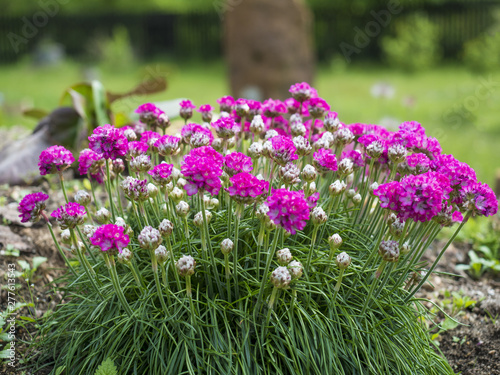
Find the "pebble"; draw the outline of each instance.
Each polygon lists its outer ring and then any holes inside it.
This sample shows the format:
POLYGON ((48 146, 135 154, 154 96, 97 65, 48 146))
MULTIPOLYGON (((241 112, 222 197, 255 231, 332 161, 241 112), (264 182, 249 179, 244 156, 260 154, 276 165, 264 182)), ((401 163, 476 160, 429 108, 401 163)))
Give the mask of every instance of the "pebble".
POLYGON ((496 350, 491 350, 491 352, 490 350, 488 354, 493 355, 496 353, 496 350))

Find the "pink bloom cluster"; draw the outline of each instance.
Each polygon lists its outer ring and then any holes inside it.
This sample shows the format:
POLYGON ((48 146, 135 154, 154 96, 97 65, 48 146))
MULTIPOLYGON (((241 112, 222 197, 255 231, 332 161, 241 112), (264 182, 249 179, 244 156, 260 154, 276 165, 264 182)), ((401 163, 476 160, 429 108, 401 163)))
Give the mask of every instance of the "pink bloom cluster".
POLYGON ((128 245, 130 240, 128 235, 124 233, 124 228, 121 226, 113 224, 106 224, 99 227, 92 236, 90 240, 93 246, 99 247, 101 251, 105 252, 110 255, 114 255, 119 252, 120 252, 128 245))
POLYGON ((275 162, 282 166, 284 166, 288 163, 299 158, 296 154, 296 148, 293 142, 288 136, 279 135, 271 138, 271 143, 273 149, 270 156, 275 162))
POLYGON ((192 117, 193 113, 193 109, 197 108, 196 107, 190 100, 184 100, 180 102, 180 112, 179 110, 180 117, 186 120, 192 117))
POLYGON ((231 186, 226 189, 231 197, 238 203, 244 203, 248 204, 253 202, 262 196, 266 194, 269 188, 269 182, 259 179, 253 175, 246 172, 236 174, 229 179, 231 186))
POLYGON ((291 86, 289 90, 289 91, 292 96, 292 98, 296 100, 301 103, 305 101, 317 96, 317 93, 315 89, 311 87, 308 83, 304 82, 300 82, 302 83, 297 83, 291 86))
POLYGON ((307 198, 307 203, 310 210, 313 210, 317 205, 317 203, 319 199, 319 192, 315 192, 317 193, 314 193, 308 197, 307 198))
POLYGON ((179 143, 181 139, 177 137, 168 135, 165 135, 161 137, 155 142, 154 147, 158 149, 159 154, 163 156, 169 156, 173 154, 177 151, 179 147, 179 143))
POLYGON ((218 105, 219 103, 220 108, 220 112, 225 112, 230 113, 233 109, 235 102, 234 98, 231 96, 225 96, 218 99, 217 100, 218 105))
POLYGON ((280 100, 268 99, 263 102, 262 107, 262 113, 267 117, 272 117, 270 118, 276 117, 283 113, 287 113, 287 109, 284 103, 280 100))
POLYGON ((104 160, 101 155, 87 148, 81 151, 78 160, 79 163, 78 170, 81 176, 89 173, 91 177, 95 179, 99 184, 103 183, 104 179, 104 173, 102 169, 104 164, 104 160))
POLYGON ((414 176, 410 175, 403 178, 400 182, 395 181, 380 185, 377 189, 374 190, 374 194, 379 197, 380 201, 381 207, 395 211, 398 217, 403 220, 411 219, 423 222, 428 221, 440 213, 451 191, 450 183, 448 178, 442 174, 434 172, 426 172, 426 173, 414 176))
POLYGON ((237 130, 237 126, 233 117, 222 117, 215 121, 212 125, 215 129, 217 134, 220 138, 227 139, 228 139, 234 136, 237 130))
POLYGON ((406 160, 398 166, 402 171, 403 173, 408 174, 421 174, 426 172, 430 170, 431 165, 431 161, 425 154, 421 153, 415 153, 406 157, 406 160))
POLYGON ((75 160, 71 152, 62 146, 55 145, 48 148, 41 153, 39 157, 39 164, 38 162, 39 170, 41 175, 53 174, 59 172, 61 172, 68 168, 75 160))
POLYGON ((224 157, 224 163, 223 168, 226 173, 230 176, 234 175, 241 172, 248 172, 252 171, 253 167, 252 159, 248 156, 242 153, 238 152, 234 152, 229 154, 224 157))
POLYGON ((335 154, 329 149, 324 149, 322 148, 313 154, 313 165, 317 168, 319 172, 323 174, 328 172, 337 170, 337 162, 335 154))
POLYGON ((41 192, 37 192, 26 195, 19 204, 18 209, 20 213, 21 222, 25 223, 29 221, 34 222, 38 221, 40 219, 41 211, 45 209, 46 205, 45 201, 50 197, 46 194, 41 192))
POLYGON ((355 150, 347 150, 342 152, 341 158, 343 159, 345 158, 350 159, 353 163, 355 167, 362 167, 364 164, 363 156, 359 151, 355 150))
POLYGON ((147 172, 158 185, 163 186, 169 182, 173 167, 173 164, 161 163, 161 164, 155 166, 150 170, 147 172))
POLYGON ((317 97, 313 98, 311 98, 308 102, 308 110, 310 115, 314 118, 318 118, 322 117, 330 110, 330 106, 328 104, 324 99, 317 97))
POLYGON ((50 215, 55 218, 63 230, 64 229, 69 228, 73 228, 83 223, 86 212, 84 206, 78 203, 74 202, 69 202, 55 210, 50 215))
POLYGON ((221 182, 219 178, 222 173, 223 156, 209 146, 205 146, 193 149, 185 156, 182 164, 181 171, 184 176, 188 181, 184 188, 189 196, 196 194, 200 190, 209 192, 212 195, 217 195, 221 187, 221 182))
POLYGON ((498 202, 494 192, 492 190, 487 184, 482 184, 477 182, 461 189, 459 199, 460 203, 459 208, 463 210, 470 210, 474 215, 489 216, 495 215, 498 211, 498 202))
POLYGON ((210 122, 212 118, 212 114, 213 108, 210 104, 204 104, 206 105, 201 105, 198 110, 199 113, 201 113, 202 119, 205 122, 210 122))
POLYGON ((186 144, 189 144, 192 136, 198 133, 205 135, 208 139, 208 145, 211 145, 214 139, 213 135, 210 130, 209 130, 198 124, 194 123, 187 123, 181 130, 181 136, 183 140, 186 144))
POLYGON ((134 178, 130 176, 128 176, 121 182, 121 186, 124 191, 125 195, 129 198, 135 201, 143 201, 149 198, 149 195, 147 186, 148 182, 147 179, 142 180, 134 178))
POLYGON ((150 147, 154 146, 155 142, 162 136, 159 133, 154 131, 149 130, 141 133, 141 142, 143 142, 147 144, 150 147))
POLYGON ((89 142, 89 147, 95 152, 102 155, 104 159, 115 159, 123 156, 126 154, 128 141, 121 129, 116 128, 108 124, 98 127, 94 130, 93 134, 88 138, 89 142))
POLYGON ((127 160, 131 160, 132 158, 136 158, 137 156, 142 155, 146 153, 149 147, 147 143, 143 141, 133 141, 128 143, 125 157, 127 160))
POLYGON ((286 189, 275 189, 266 201, 269 208, 268 215, 269 217, 275 224, 280 226, 292 234, 295 234, 297 230, 302 230, 306 226, 306 222, 309 218, 310 214, 308 202, 307 202, 303 191, 290 191, 286 189))

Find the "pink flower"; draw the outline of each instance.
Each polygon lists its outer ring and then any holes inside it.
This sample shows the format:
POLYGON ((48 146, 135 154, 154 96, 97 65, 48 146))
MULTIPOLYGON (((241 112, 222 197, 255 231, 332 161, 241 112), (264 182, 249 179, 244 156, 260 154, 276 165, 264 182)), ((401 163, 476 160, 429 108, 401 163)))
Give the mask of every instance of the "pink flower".
POLYGON ((267 181, 258 179, 258 178, 251 174, 246 172, 236 174, 229 179, 231 186, 226 189, 231 197, 238 203, 245 203, 247 204, 255 202, 256 200, 266 194, 269 188, 269 184, 267 181))
POLYGON ((146 201, 149 197, 149 193, 147 187, 148 182, 147 179, 142 180, 134 178, 128 175, 121 183, 120 185, 124 191, 124 194, 129 198, 135 201, 146 201))
POLYGON ((311 117, 316 118, 320 118, 324 116, 330 109, 330 107, 327 102, 323 99, 318 97, 314 98, 311 98, 308 102, 308 110, 311 117))
POLYGON ((294 99, 302 103, 303 102, 317 96, 317 93, 315 89, 311 87, 308 83, 304 82, 300 82, 302 83, 297 83, 291 86, 289 90, 290 93, 294 99))
POLYGON ((137 157, 137 156, 146 154, 147 151, 149 147, 147 143, 143 141, 133 141, 128 143, 127 147, 127 151, 125 155, 126 160, 130 160, 137 157))
POLYGON ((317 203, 319 199, 319 192, 315 192, 317 193, 314 193, 307 198, 307 203, 310 210, 313 210, 317 205, 317 203))
POLYGON ((181 139, 177 137, 168 135, 165 135, 156 140, 154 147, 158 149, 159 154, 163 156, 168 156, 172 155, 176 153, 179 147, 179 143, 181 139))
POLYGON ((224 157, 224 165, 223 169, 228 175, 232 176, 240 172, 250 172, 253 168, 253 164, 252 159, 248 156, 242 153, 238 152, 234 152, 229 154, 224 157))
POLYGON ((180 112, 179 110, 180 117, 186 120, 192 117, 193 113, 193 109, 197 108, 196 107, 190 100, 184 100, 180 102, 180 112))
POLYGON ((184 158, 181 169, 182 173, 188 182, 184 187, 184 188, 189 196, 196 194, 200 190, 209 192, 212 195, 217 195, 221 187, 221 182, 219 178, 222 173, 223 156, 209 146, 204 146, 198 148, 192 149, 184 158))
POLYGON ((263 114, 267 117, 271 117, 272 118, 278 116, 283 113, 287 113, 287 109, 284 103, 279 100, 269 99, 263 102, 262 106, 262 110, 263 114))
POLYGON ((228 139, 234 136, 237 130, 237 126, 234 119, 231 117, 221 117, 211 125, 215 128, 217 134, 220 138, 227 139, 228 139))
POLYGON ((204 104, 206 105, 201 105, 198 110, 199 113, 201 113, 202 119, 205 122, 210 122, 212 118, 212 114, 213 108, 210 104, 204 104))
POLYGON ((84 175, 88 173, 93 178, 100 184, 102 184, 104 180, 104 171, 103 173, 104 160, 101 154, 99 154, 87 148, 81 151, 78 161, 79 163, 78 172, 79 170, 80 175, 84 175))
POLYGON ((271 220, 277 225, 280 226, 292 234, 295 234, 297 230, 302 230, 306 225, 306 221, 309 220, 310 212, 309 207, 304 195, 303 191, 290 191, 286 189, 275 189, 266 201, 269 208, 268 215, 271 220))
POLYGON ((55 210, 50 215, 55 218, 60 225, 62 229, 73 228, 83 223, 86 212, 84 206, 78 203, 74 202, 69 202, 55 210))
POLYGON ((270 156, 275 162, 282 166, 284 166, 290 162, 299 158, 296 154, 296 150, 295 146, 293 142, 289 137, 281 135, 277 135, 270 139, 273 149, 270 156))
POLYGON ((173 167, 173 164, 162 163, 158 165, 157 165, 150 170, 147 172, 158 185, 163 186, 169 182, 173 167))
POLYGON ((337 170, 337 162, 335 154, 334 155, 330 149, 324 149, 322 148, 313 154, 313 163, 320 173, 324 174, 328 172, 337 170))
POLYGON ((97 127, 89 138, 89 147, 95 152, 103 155, 103 158, 108 159, 115 159, 123 156, 126 154, 128 142, 122 131, 108 124, 103 126, 97 127))
POLYGON ((37 222, 40 218, 41 212, 45 209, 46 205, 45 201, 50 197, 46 194, 41 192, 37 192, 26 195, 19 204, 18 209, 20 213, 21 222, 25 223, 29 221, 32 222, 37 222))
POLYGON ((219 103, 220 108, 220 112, 225 112, 230 113, 233 109, 233 108, 235 101, 233 97, 231 96, 225 96, 218 99, 217 100, 218 105, 219 103))
POLYGON ((155 143, 161 136, 158 132, 152 131, 144 131, 141 135, 141 142, 142 142, 146 143, 149 147, 153 147, 155 143))
POLYGON ((90 239, 93 246, 99 247, 101 251, 105 252, 110 255, 114 255, 119 252, 120 252, 128 245, 130 240, 128 235, 124 233, 124 228, 121 226, 113 224, 105 224, 98 228, 90 239))
POLYGON ((70 167, 75 160, 71 152, 62 146, 55 145, 48 148, 41 153, 39 157, 39 162, 38 164, 41 176, 42 175, 52 174, 56 173, 61 172, 70 167))
POLYGON ((358 168, 363 166, 364 164, 363 156, 362 155, 359 151, 355 150, 345 150, 347 151, 343 151, 341 155, 341 159, 345 158, 350 159, 353 163, 354 167, 358 168))

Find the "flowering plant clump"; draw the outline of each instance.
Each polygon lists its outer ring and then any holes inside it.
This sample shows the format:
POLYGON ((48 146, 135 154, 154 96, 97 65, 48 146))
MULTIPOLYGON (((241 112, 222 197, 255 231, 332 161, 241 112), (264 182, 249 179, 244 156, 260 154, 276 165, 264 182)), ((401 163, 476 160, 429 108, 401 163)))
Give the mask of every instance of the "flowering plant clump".
POLYGON ((434 351, 422 322, 426 307, 414 296, 427 281, 454 238, 471 217, 496 215, 499 203, 491 189, 479 181, 472 167, 443 152, 437 140, 427 136, 422 124, 406 121, 394 132, 374 124, 345 124, 313 87, 303 82, 291 86, 291 97, 283 101, 269 99, 263 102, 226 96, 219 99, 220 115, 209 104, 198 106, 199 124, 193 116, 194 104, 187 99, 179 104, 180 135, 165 134, 171 120, 151 102, 139 107, 140 123, 120 129, 108 124, 97 128, 79 157, 79 172, 91 179, 90 190, 67 194, 61 171, 73 163, 71 154, 61 148, 49 148, 41 156, 42 173, 57 173, 67 202, 51 214, 62 230, 60 244, 44 209, 49 196, 38 192, 24 197, 18 208, 23 222, 44 218, 69 271, 61 280, 66 301, 41 320, 40 340, 34 340, 40 365, 71 368, 71 373, 94 373, 103 360, 112 359, 120 374, 370 374, 454 375, 446 360, 434 351), (451 237, 432 262, 423 256, 443 227, 454 227, 451 237))
POLYGON ((75 160, 71 152, 65 148, 61 146, 52 146, 45 150, 40 154, 38 166, 39 166, 40 174, 43 175, 58 173, 60 173, 70 167, 75 160))

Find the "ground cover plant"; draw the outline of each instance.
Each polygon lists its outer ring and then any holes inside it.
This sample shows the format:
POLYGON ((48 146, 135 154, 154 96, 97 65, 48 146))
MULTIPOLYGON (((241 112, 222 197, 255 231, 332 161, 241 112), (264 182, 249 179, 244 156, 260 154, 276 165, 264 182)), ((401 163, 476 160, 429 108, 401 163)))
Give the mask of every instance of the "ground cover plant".
POLYGON ((23 221, 45 220, 69 272, 57 282, 68 301, 43 320, 33 351, 40 368, 53 364, 53 373, 93 374, 101 364, 113 362, 120 374, 208 373, 289 374, 315 373, 364 374, 454 374, 450 366, 431 346, 424 320, 427 312, 415 294, 424 285, 453 239, 471 216, 494 216, 499 205, 491 189, 477 180, 474 170, 451 155, 444 155, 437 139, 427 136, 419 122, 403 122, 394 133, 376 125, 342 123, 337 114, 306 82, 290 87, 291 98, 283 102, 271 99, 262 102, 224 97, 217 99, 221 110, 216 114, 210 105, 199 106, 203 124, 190 123, 196 106, 188 100, 181 102, 180 115, 186 123, 178 135, 166 135, 171 119, 150 102, 137 108, 141 121, 129 127, 99 126, 89 138, 89 147, 78 154, 78 172, 91 180, 91 188, 67 197, 63 172, 73 164, 76 157, 62 146, 52 146, 40 154, 40 174, 58 174, 66 203, 49 214, 61 229, 60 244, 44 206, 49 196, 43 192, 28 194, 18 206, 23 221), (457 224, 454 232, 431 265, 420 259, 442 228, 457 224))

